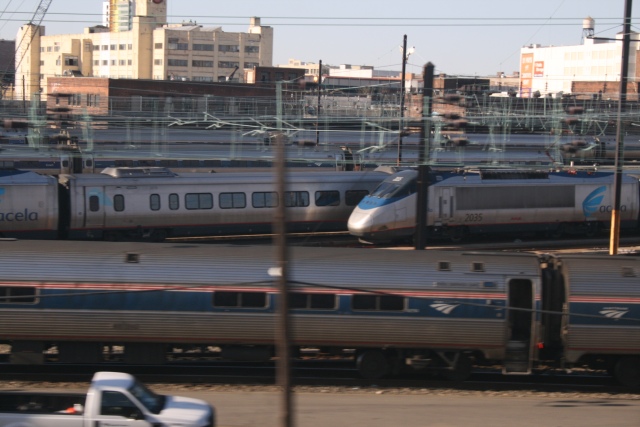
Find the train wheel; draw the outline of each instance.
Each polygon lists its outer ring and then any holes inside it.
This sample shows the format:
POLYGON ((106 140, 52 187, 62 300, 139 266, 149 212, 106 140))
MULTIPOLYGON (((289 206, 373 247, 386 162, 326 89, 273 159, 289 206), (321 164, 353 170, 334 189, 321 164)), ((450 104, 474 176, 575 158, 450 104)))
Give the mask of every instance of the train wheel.
POLYGON ((368 350, 361 353, 357 358, 357 367, 360 374, 363 378, 370 379, 378 379, 388 374, 390 367, 388 360, 382 351, 378 350, 368 350))
POLYGON ((463 241, 466 237, 467 233, 465 227, 453 227, 449 232, 449 238, 452 243, 459 243, 463 241))
POLYGON ((459 354, 455 363, 452 370, 448 370, 444 371, 444 377, 448 380, 456 382, 461 382, 467 380, 471 376, 473 365, 471 358, 464 354, 459 354))
POLYGON ((636 357, 623 357, 615 364, 614 375, 615 379, 622 385, 630 387, 640 387, 640 358, 636 357))

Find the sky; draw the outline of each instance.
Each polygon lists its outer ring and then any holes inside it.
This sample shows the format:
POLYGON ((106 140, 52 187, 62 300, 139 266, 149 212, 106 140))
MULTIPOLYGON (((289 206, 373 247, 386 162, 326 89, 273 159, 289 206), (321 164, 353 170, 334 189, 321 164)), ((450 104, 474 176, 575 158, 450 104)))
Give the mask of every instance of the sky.
MULTIPOLYGON (((520 47, 532 44, 563 46, 581 44, 583 18, 590 17, 595 20, 595 36, 600 37, 613 37, 622 30, 625 0, 475 0, 407 0, 395 2, 388 0, 327 0, 317 1, 285 0, 166 0, 169 24, 192 20, 206 27, 220 27, 227 32, 247 32, 251 16, 261 17, 261 23, 274 28, 274 65, 287 64, 289 59, 333 65, 371 65, 380 70, 401 70, 403 37, 407 36, 407 50, 414 48, 407 62, 406 72, 420 73, 427 62, 434 63, 436 73, 465 76, 488 76, 503 72, 509 75, 518 70, 520 47)), ((47 35, 83 33, 85 27, 102 24, 102 0, 53 0, 43 21, 47 35)), ((0 39, 15 40, 18 27, 32 19, 41 0, 0 0, 0 39)), ((636 5, 632 15, 632 30, 640 33, 640 6, 636 5)))

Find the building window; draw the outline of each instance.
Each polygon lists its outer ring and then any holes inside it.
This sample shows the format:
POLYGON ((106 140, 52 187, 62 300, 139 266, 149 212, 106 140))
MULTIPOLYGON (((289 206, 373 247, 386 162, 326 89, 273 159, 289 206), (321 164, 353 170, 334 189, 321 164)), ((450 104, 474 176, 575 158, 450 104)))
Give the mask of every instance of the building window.
POLYGON ((102 45, 102 50, 104 51, 109 50, 109 45, 102 45))
POLYGON ((218 67, 221 68, 234 68, 238 66, 239 68, 239 62, 221 61, 219 61, 218 67))
POLYGON ((100 45, 93 45, 93 51, 99 51, 100 49, 100 45))
POLYGON ((170 40, 169 43, 167 45, 167 49, 170 50, 189 50, 189 44, 187 43, 179 43, 181 42, 172 43, 170 40))
POLYGON ((127 46, 127 50, 132 50, 132 44, 128 44, 127 46))
POLYGON ((54 46, 54 52, 59 52, 60 50, 60 46, 54 46))
POLYGON ((193 81, 202 82, 213 82, 213 77, 211 76, 193 76, 192 79, 193 81))
POLYGON ((259 53, 259 46, 245 46, 245 53, 259 53))
POLYGON ((155 43, 154 46, 155 49, 163 49, 163 43, 155 43))
POLYGON ((282 72, 276 72, 274 73, 275 81, 283 81, 284 79, 284 73, 282 72))
POLYGON ((131 66, 132 64, 132 60, 130 59, 127 60, 127 65, 131 66))
POLYGON ((246 197, 245 193, 237 192, 235 193, 221 193, 219 196, 219 207, 222 209, 241 209, 246 207, 246 197))
POLYGON ((252 194, 252 206, 255 208, 261 208, 278 207, 278 194, 275 192, 257 192, 252 194))
POLYGON ((84 51, 93 51, 94 49, 94 47, 91 42, 85 42, 84 45, 84 51))
POLYGON ((200 44, 194 43, 192 47, 192 50, 197 51, 214 51, 214 45, 212 44, 200 44))
POLYGON ((110 46, 110 50, 117 50, 117 45, 115 44, 111 44, 110 46))
POLYGON ((188 60, 176 59, 168 59, 167 61, 167 65, 170 66, 187 67, 188 65, 188 60))
POLYGON ((219 45, 219 52, 223 52, 234 53, 240 52, 239 46, 237 45, 219 45))
POLYGON ((108 66, 108 60, 102 60, 102 65, 104 66, 108 66))
POLYGON ((111 60, 111 65, 114 66, 116 65, 116 60, 114 59, 111 60))
POLYGON ((68 66, 78 66, 78 58, 75 56, 68 56, 66 57, 65 58, 65 65, 68 66))
POLYGON ((49 45, 46 49, 47 52, 52 52, 52 47, 50 46, 49 45))
POLYGON ((154 65, 161 66, 163 61, 162 59, 154 59, 154 65))
POLYGON ((259 64, 255 62, 245 62, 244 65, 244 69, 252 69, 259 66, 259 64))
POLYGON ((192 63, 192 67, 207 68, 213 68, 213 61, 195 60, 193 60, 192 63))
POLYGON ((94 66, 98 66, 100 65, 100 61, 98 60, 93 60, 93 64, 94 66))
POLYGON ((206 209, 213 209, 213 197, 211 193, 189 193, 185 195, 185 208, 189 210, 206 209))

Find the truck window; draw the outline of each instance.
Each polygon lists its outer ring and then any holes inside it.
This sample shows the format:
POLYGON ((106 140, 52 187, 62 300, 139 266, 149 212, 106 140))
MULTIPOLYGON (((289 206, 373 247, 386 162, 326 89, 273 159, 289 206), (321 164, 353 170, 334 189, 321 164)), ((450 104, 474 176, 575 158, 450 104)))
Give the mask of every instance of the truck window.
POLYGON ((126 418, 141 419, 142 414, 138 407, 125 395, 120 392, 114 391, 102 391, 100 415, 117 416, 121 416, 126 418))

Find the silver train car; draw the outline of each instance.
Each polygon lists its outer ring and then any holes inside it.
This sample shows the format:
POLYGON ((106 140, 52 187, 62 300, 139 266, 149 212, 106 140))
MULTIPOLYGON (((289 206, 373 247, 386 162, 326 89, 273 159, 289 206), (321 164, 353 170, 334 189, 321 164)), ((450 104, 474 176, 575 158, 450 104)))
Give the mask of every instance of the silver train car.
MULTIPOLYGON (((559 236, 566 233, 592 236, 609 224, 614 200, 613 173, 580 171, 572 172, 512 171, 487 170, 476 173, 434 172, 430 175, 427 202, 428 207, 427 220, 428 234, 434 237, 445 237, 457 242, 472 234, 507 233, 519 237, 541 232, 554 236, 559 236)), ((364 241, 372 242, 410 239, 415 234, 418 172, 414 170, 404 170, 388 177, 368 196, 363 199, 350 216, 348 224, 349 232, 364 241)), ((621 187, 621 223, 623 228, 638 228, 640 189, 638 177, 624 174, 621 187)))
MULTIPOLYGON (((529 374, 539 365, 563 367, 585 366, 608 370, 622 384, 640 386, 640 289, 636 283, 640 270, 640 258, 625 256, 543 256, 526 253, 496 253, 441 251, 408 251, 297 247, 289 256, 288 269, 293 348, 350 356, 362 376, 374 379, 403 370, 434 373, 459 381, 469 377, 474 365, 502 364, 504 374, 529 374)), ((272 360, 276 339, 278 294, 277 279, 270 273, 277 264, 277 249, 272 246, 193 245, 105 242, 2 241, 0 255, 0 343, 11 346, 10 364, 68 363, 105 363, 164 364, 168 355, 198 348, 218 348, 217 358, 233 360, 272 360), (113 345, 123 349, 122 353, 104 352, 113 345)))
POLYGON ((176 174, 164 168, 108 168, 100 174, 61 175, 57 178, 22 171, 4 170, 0 178, 0 233, 1 237, 117 240, 146 239, 157 241, 172 237, 267 233, 271 231, 272 218, 278 205, 283 202, 287 209, 288 231, 345 231, 350 212, 365 195, 388 175, 384 172, 291 172, 287 174, 288 187, 283 200, 279 200, 275 188, 275 174, 270 172, 236 173, 194 173, 176 174))

